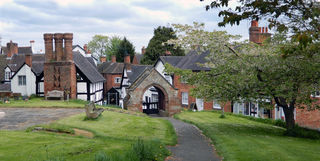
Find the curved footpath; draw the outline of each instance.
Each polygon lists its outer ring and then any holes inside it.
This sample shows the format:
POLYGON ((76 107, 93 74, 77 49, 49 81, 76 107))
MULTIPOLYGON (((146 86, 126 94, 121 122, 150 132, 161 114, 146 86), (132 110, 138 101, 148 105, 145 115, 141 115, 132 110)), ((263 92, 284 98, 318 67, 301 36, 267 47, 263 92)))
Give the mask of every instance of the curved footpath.
POLYGON ((176 131, 178 138, 178 143, 176 146, 168 147, 168 149, 172 152, 172 156, 168 157, 166 161, 219 161, 221 160, 217 155, 213 147, 210 143, 210 142, 201 132, 198 128, 193 125, 177 120, 173 118, 163 118, 169 120, 173 125, 176 131))

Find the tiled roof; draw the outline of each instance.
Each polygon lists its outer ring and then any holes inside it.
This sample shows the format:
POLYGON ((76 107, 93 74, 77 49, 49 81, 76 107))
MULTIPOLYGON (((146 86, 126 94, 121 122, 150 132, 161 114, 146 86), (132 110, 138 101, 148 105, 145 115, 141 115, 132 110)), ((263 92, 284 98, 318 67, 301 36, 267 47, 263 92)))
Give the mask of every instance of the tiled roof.
POLYGON ((200 65, 206 63, 206 57, 211 53, 208 51, 204 52, 200 54, 198 54, 194 51, 190 51, 186 56, 161 56, 160 59, 163 63, 167 63, 177 68, 184 69, 189 69, 194 71, 209 70, 211 69, 200 65))
POLYGON ((92 83, 102 82, 105 81, 104 77, 98 72, 97 68, 88 61, 85 57, 80 54, 82 53, 77 52, 73 52, 73 59, 76 66, 90 81, 92 83))
POLYGON ((135 65, 131 64, 131 72, 127 72, 127 75, 131 83, 135 82, 138 77, 147 69, 149 69, 153 67, 150 65, 135 65))
POLYGON ((111 74, 122 74, 124 66, 124 63, 120 63, 116 62, 117 63, 109 62, 105 62, 99 65, 98 66, 98 70, 100 73, 111 74))
POLYGON ((11 84, 10 83, 6 83, 4 84, 0 84, 0 92, 4 92, 11 91, 11 84))

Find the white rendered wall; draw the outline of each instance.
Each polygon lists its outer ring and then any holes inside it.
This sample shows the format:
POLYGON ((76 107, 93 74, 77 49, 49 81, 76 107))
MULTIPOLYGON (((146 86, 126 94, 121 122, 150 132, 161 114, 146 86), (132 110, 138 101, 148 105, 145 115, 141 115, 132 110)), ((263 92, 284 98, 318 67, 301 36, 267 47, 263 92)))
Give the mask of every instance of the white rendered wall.
POLYGON ((25 95, 29 96, 33 94, 36 94, 36 77, 29 66, 25 64, 16 74, 12 79, 11 82, 11 89, 13 93, 21 93, 21 95, 25 95), (18 80, 18 76, 22 76, 25 75, 26 77, 26 85, 20 86, 19 87, 18 80))
POLYGON ((77 82, 77 93, 87 93, 87 83, 85 82, 77 82))
POLYGON ((172 78, 170 75, 166 75, 165 70, 164 72, 165 68, 165 67, 163 63, 161 62, 163 61, 158 61, 156 65, 155 64, 155 68, 162 76, 163 77, 171 84, 173 83, 172 78))

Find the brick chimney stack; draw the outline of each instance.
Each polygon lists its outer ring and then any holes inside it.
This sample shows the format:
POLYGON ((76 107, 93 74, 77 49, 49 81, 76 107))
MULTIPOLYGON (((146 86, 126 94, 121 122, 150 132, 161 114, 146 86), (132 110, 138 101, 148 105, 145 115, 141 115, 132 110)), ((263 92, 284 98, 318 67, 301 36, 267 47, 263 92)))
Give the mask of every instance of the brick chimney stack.
POLYGON ((130 56, 131 55, 125 55, 124 62, 124 63, 129 64, 131 63, 130 56))
POLYGON ((46 97, 49 91, 57 90, 69 95, 71 99, 76 99, 76 70, 75 65, 73 61, 72 51, 72 47, 73 33, 63 33, 65 34, 59 33, 52 34, 50 33, 44 34, 45 48, 45 52, 44 75, 44 93, 46 97), (54 38, 55 50, 53 52, 53 40, 54 38), (64 47, 62 46, 64 41, 64 47))
POLYGON ((264 40, 270 37, 271 35, 272 34, 268 33, 268 28, 266 27, 259 27, 258 25, 258 21, 254 20, 252 21, 251 22, 251 27, 249 29, 249 39, 250 41, 258 44, 262 44, 264 40))
POLYGON ((116 63, 116 56, 114 55, 111 56, 111 61, 112 63, 116 63))
POLYGON ((63 56, 63 34, 61 33, 56 33, 54 34, 55 46, 55 54, 54 54, 57 61, 61 61, 63 56))
POLYGON ((34 40, 30 40, 30 44, 32 52, 33 53, 35 53, 34 49, 34 45, 35 41, 34 40))
POLYGON ((25 62, 31 69, 32 65, 32 54, 31 53, 27 53, 26 55, 25 53, 25 62))
POLYGON ((141 54, 145 54, 146 50, 147 49, 143 46, 141 50, 141 54))
POLYGON ((47 34, 49 33, 45 34, 44 33, 45 49, 45 62, 49 62, 54 59, 53 50, 53 34, 47 34))
POLYGON ((100 62, 102 63, 106 62, 106 56, 100 56, 100 62))
POLYGON ((17 43, 13 43, 12 40, 8 43, 7 44, 7 51, 8 49, 7 53, 7 57, 10 58, 15 54, 18 54, 18 44, 17 43))
POLYGON ((72 42, 73 44, 73 34, 71 33, 64 33, 63 35, 64 41, 64 45, 65 51, 64 53, 63 60, 69 61, 73 61, 72 42))

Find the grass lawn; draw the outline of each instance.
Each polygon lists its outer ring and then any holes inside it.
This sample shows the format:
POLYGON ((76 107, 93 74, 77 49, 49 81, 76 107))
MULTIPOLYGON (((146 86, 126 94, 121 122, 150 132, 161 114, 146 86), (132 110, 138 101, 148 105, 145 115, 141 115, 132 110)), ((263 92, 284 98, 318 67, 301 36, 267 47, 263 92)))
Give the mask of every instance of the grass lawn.
POLYGON ((259 161, 264 160, 268 161, 281 160, 291 161, 314 160, 320 160, 320 140, 315 140, 283 136, 285 129, 267 124, 261 123, 238 117, 227 115, 225 119, 219 118, 220 114, 212 112, 182 112, 182 113, 175 115, 175 117, 184 121, 192 123, 201 129, 205 135, 209 137, 213 142, 219 154, 226 160, 240 160, 244 161, 255 160, 259 161))
POLYGON ((77 100, 70 100, 69 102, 65 101, 56 101, 52 100, 48 101, 43 98, 39 97, 41 98, 35 97, 37 98, 33 98, 27 101, 21 100, 15 100, 11 99, 9 103, 0 103, 0 107, 22 107, 43 108, 47 107, 50 108, 54 108, 58 107, 63 108, 83 108, 85 104, 89 103, 87 101, 77 100))
MULTIPOLYGON (((132 144, 136 142, 138 138, 145 140, 157 140, 166 145, 172 145, 176 144, 176 136, 172 125, 166 120, 152 118, 132 115, 109 111, 105 111, 99 119, 95 120, 84 120, 85 114, 76 115, 59 120, 44 127, 62 127, 68 129, 76 128, 86 130, 94 134, 94 138, 88 138, 81 136, 73 136, 66 134, 60 134, 49 132, 36 132, 14 131, 0 131, 0 161, 11 160, 48 160, 52 158, 62 157, 66 160, 79 160, 83 161, 90 160, 94 160, 96 154, 102 151, 108 154, 122 154, 129 150, 132 144)), ((153 147, 157 149, 161 147, 153 147)), ((164 158, 164 156, 161 157, 160 160, 164 158)))

